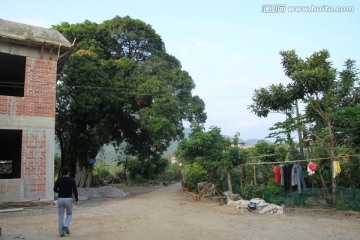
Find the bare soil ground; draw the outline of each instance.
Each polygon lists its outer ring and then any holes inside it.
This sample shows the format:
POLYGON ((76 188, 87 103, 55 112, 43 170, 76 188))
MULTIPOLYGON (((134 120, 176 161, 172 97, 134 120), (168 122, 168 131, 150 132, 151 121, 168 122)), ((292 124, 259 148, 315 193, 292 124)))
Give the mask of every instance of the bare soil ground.
MULTIPOLYGON (((246 240, 317 239, 360 239, 360 215, 355 213, 313 210, 295 210, 285 209, 285 215, 269 215, 250 212, 232 207, 220 205, 213 201, 193 201, 189 195, 182 192, 180 183, 168 186, 151 186, 142 187, 118 185, 126 192, 130 193, 127 197, 109 200, 105 199, 83 201, 81 205, 75 208, 70 235, 66 235, 64 239, 84 239, 88 240, 95 239, 109 240, 113 239, 130 240, 155 239, 160 240, 164 239, 181 240, 223 239, 228 240, 242 239, 246 240)), ((2 230, 1 240, 6 239, 44 240, 59 239, 57 231, 57 210, 55 206, 27 208, 23 211, 12 213, 0 213, 0 226, 2 230)))

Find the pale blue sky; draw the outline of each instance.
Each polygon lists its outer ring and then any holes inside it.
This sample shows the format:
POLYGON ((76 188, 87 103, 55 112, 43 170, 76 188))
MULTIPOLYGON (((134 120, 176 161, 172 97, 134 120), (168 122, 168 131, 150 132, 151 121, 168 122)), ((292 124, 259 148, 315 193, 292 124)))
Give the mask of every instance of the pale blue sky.
POLYGON ((112 18, 117 15, 139 19, 151 25, 162 38, 168 52, 180 60, 184 70, 188 71, 196 85, 194 93, 198 95, 205 101, 208 118, 206 127, 219 126, 224 134, 232 136, 239 131, 242 139, 257 138, 262 139, 268 135, 268 130, 274 123, 283 119, 282 114, 271 114, 267 119, 255 117, 247 108, 255 89, 275 83, 288 83, 281 68, 279 51, 295 49, 300 56, 304 58, 316 51, 323 49, 329 49, 334 66, 341 70, 344 61, 349 58, 356 60, 360 68, 360 1, 331 1, 327 0, 317 1, 283 1, 196 0, 84 0, 5 0, 1 1, 0 18, 48 28, 61 22, 78 23, 88 20, 99 23, 112 18), (332 7, 343 6, 353 6, 355 11, 346 13, 334 12, 300 12, 292 13, 288 11, 288 6, 322 6, 324 5, 332 7), (284 13, 263 13, 262 9, 272 3, 287 5, 284 13))

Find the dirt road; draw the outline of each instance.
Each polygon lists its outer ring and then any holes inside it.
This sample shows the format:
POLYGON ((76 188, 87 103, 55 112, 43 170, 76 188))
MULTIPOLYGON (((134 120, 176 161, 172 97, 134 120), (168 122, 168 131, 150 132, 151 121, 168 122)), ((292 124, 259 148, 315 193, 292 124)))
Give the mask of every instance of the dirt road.
MULTIPOLYGON (((90 240, 94 239, 109 240, 115 239, 130 240, 154 239, 159 240, 206 240, 216 239, 226 240, 241 239, 245 240, 318 239, 330 240, 335 239, 360 239, 360 218, 356 216, 337 215, 312 212, 302 213, 286 213, 282 215, 269 215, 253 213, 227 206, 223 206, 211 201, 194 201, 186 194, 181 191, 180 183, 166 187, 161 187, 151 192, 111 201, 106 201, 91 207, 81 206, 75 209, 70 235, 60 239, 83 239, 90 240)), ((29 216, 25 213, 8 216, 0 215, 0 225, 2 229, 1 240, 6 239, 45 240, 54 239, 59 239, 57 232, 57 215, 55 210, 29 216)))

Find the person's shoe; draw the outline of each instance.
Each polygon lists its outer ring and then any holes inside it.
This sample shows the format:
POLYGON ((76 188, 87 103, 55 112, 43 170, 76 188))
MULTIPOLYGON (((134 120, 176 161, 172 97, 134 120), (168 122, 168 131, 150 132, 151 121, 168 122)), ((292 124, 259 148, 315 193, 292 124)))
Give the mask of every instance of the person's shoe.
POLYGON ((67 234, 70 234, 70 231, 68 227, 63 227, 63 231, 67 234))
POLYGON ((61 236, 59 237, 64 237, 65 234, 63 233, 59 235, 61 236))

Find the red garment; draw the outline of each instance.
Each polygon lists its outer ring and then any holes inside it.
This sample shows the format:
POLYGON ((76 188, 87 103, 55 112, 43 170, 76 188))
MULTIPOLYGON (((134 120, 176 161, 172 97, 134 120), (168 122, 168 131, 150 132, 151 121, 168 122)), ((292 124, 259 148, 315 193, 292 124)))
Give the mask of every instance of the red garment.
POLYGON ((314 175, 312 174, 316 174, 315 173, 316 168, 317 170, 318 164, 311 162, 307 165, 307 171, 309 176, 314 175))
POLYGON ((273 170, 274 174, 274 180, 277 184, 278 183, 281 181, 281 167, 279 166, 274 166, 273 170))
POLYGON ((316 170, 318 165, 315 163, 311 162, 308 164, 308 168, 312 170, 313 171, 315 171, 316 170))

